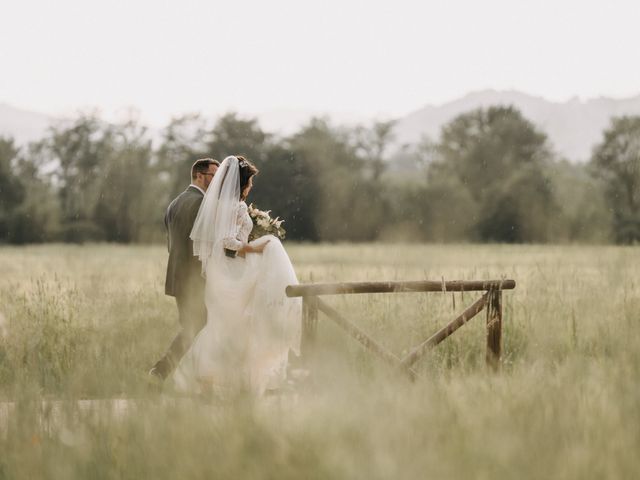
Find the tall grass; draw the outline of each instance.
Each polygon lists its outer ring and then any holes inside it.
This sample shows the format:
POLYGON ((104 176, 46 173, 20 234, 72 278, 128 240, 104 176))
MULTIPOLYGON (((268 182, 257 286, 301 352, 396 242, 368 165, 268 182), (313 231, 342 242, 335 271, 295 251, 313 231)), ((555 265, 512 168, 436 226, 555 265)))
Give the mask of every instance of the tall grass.
MULTIPOLYGON (((148 392, 145 373, 167 345, 176 330, 176 305, 162 293, 166 252, 160 247, 99 246, 2 248, 0 254, 0 374, 0 478, 42 478, 636 478, 640 472, 635 453, 640 449, 640 288, 637 271, 640 249, 627 247, 350 245, 288 246, 301 282, 316 281, 515 278, 517 290, 504 292, 503 366, 499 375, 490 373, 484 366, 485 342, 484 314, 478 316, 418 363, 421 378, 414 385, 370 356, 321 315, 318 353, 309 380, 298 387, 297 394, 257 401, 241 397, 226 402, 148 392)), ((478 294, 434 294, 358 295, 331 298, 327 301, 400 356, 473 302, 478 294)))

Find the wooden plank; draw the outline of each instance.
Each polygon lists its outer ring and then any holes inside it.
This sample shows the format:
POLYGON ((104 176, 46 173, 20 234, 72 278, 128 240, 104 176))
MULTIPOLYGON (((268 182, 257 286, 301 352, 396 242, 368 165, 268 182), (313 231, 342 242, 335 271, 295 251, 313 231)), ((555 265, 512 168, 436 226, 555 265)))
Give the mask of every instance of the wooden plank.
POLYGON ((315 348, 317 332, 318 308, 318 298, 314 296, 303 297, 303 301, 301 341, 301 354, 304 360, 308 360, 313 354, 315 348))
POLYGON ((414 348, 401 362, 403 366, 408 367, 412 366, 424 353, 439 344, 481 311, 487 303, 489 294, 485 293, 480 299, 475 302, 460 315, 448 324, 442 328, 422 343, 414 348))
POLYGON ((514 289, 516 285, 514 280, 463 281, 462 281, 415 281, 393 282, 361 282, 289 285, 286 289, 286 294, 290 297, 347 294, 378 293, 419 292, 459 292, 498 290, 514 289))
POLYGON ((495 371, 499 370, 501 355, 502 318, 502 292, 498 290, 493 290, 489 292, 489 305, 487 317, 487 339, 486 362, 489 367, 495 371))
MULTIPOLYGON (((395 367, 401 366, 400 358, 386 349, 358 327, 349 321, 329 305, 320 299, 318 299, 318 308, 330 318, 334 321, 350 335, 370 351, 382 359, 388 364, 395 367)), ((417 376, 416 372, 409 367, 403 368, 413 381, 417 376)))

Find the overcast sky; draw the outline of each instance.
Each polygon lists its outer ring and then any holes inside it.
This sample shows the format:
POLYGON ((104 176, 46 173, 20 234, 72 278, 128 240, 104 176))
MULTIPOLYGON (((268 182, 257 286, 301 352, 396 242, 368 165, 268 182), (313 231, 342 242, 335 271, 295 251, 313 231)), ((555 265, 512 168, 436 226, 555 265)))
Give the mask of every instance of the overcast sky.
POLYGON ((481 88, 516 89, 552 100, 565 100, 575 95, 585 98, 601 95, 619 97, 640 94, 640 0, 499 0, 383 1, 335 0, 177 1, 3 0, 0 18, 0 102, 57 115, 73 113, 78 107, 98 106, 108 118, 122 112, 127 105, 139 108, 145 121, 162 125, 171 115, 194 110, 213 115, 232 109, 249 114, 278 109, 353 112, 364 115, 402 115, 428 104, 440 104, 481 88))

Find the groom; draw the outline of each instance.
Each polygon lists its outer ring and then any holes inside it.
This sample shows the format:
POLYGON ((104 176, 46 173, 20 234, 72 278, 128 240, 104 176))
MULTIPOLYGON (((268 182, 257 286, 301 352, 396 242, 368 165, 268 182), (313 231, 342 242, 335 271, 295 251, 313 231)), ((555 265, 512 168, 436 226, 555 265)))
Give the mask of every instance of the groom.
POLYGON ((167 231, 169 256, 166 277, 165 294, 176 298, 179 322, 181 329, 170 345, 167 352, 152 368, 148 374, 153 378, 163 382, 174 369, 193 341, 198 332, 205 326, 207 317, 204 299, 204 280, 201 275, 201 263, 193 253, 193 243, 189 236, 198 211, 206 191, 220 163, 216 160, 209 158, 196 160, 191 169, 191 183, 188 188, 172 201, 167 209, 164 220, 167 231))

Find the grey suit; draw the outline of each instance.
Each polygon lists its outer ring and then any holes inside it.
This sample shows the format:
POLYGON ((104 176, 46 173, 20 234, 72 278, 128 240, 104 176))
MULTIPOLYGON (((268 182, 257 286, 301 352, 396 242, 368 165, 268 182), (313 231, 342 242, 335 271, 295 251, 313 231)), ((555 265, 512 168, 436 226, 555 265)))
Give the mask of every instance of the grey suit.
POLYGON ((165 285, 165 293, 176 298, 181 329, 172 342, 164 357, 155 364, 154 368, 164 379, 170 374, 192 343, 194 338, 206 323, 207 314, 204 299, 204 280, 201 274, 201 263, 193 254, 193 243, 189 236, 203 197, 202 192, 191 185, 173 200, 167 208, 164 221, 167 230, 169 257, 165 285))
POLYGON ((202 283, 201 270, 201 263, 193 254, 193 244, 189 236, 203 197, 202 193, 197 188, 190 186, 170 203, 166 211, 164 221, 167 232, 169 256, 166 275, 165 288, 165 293, 171 296, 178 297, 194 283, 202 283))

